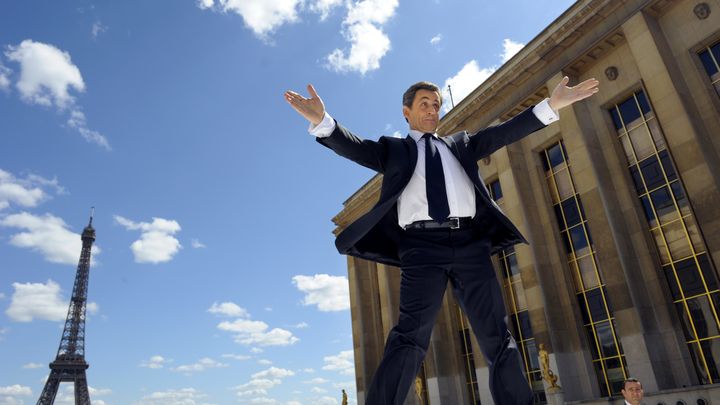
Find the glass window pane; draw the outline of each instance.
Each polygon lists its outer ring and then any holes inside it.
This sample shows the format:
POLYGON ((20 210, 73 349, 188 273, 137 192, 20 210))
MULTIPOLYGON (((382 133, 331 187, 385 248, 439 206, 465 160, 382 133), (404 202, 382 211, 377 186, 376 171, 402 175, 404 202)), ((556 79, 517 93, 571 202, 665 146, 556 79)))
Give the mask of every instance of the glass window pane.
POLYGON ((532 371, 540 369, 537 349, 536 348, 535 339, 530 339, 525 342, 525 348, 527 359, 528 368, 532 371))
POLYGON ((654 147, 654 143, 647 129, 644 125, 642 125, 633 129, 628 133, 637 158, 638 160, 642 160, 655 153, 654 147))
POLYGON ((566 229, 566 226, 564 220, 564 215, 562 211, 561 204, 556 204, 553 206, 557 221, 559 230, 562 231, 566 229))
POLYGON ((660 151, 666 149, 666 145, 664 137, 662 132, 660 129, 657 119, 653 118, 646 122, 651 132, 651 135, 655 144, 656 149, 660 151))
POLYGON ((493 199, 497 201, 501 199, 502 199, 503 195, 502 193, 502 189, 499 181, 494 181, 491 185, 493 199))
POLYGON ((670 184, 673 194, 680 209, 682 216, 686 216, 691 214, 690 207, 682 186, 679 181, 675 181, 670 184))
POLYGON ((706 72, 710 76, 718 72, 718 68, 712 59, 710 53, 707 49, 699 54, 700 60, 701 60, 706 72))
POLYGON ((647 195, 642 197, 641 198, 641 202, 643 206, 644 212, 650 226, 652 228, 656 227, 658 225, 649 199, 647 195))
POLYGON ((574 195, 574 193, 568 169, 566 168, 555 174, 555 177, 557 185, 560 200, 564 200, 574 195))
POLYGON ((636 161, 633 149, 628 136, 623 134, 620 138, 622 146, 626 156, 626 159, 629 165, 635 164, 637 162, 636 161))
POLYGON ((571 245, 568 233, 567 231, 563 231, 565 232, 561 232, 561 239, 564 245, 565 249, 569 256, 572 252, 571 245))
POLYGON ((591 254, 582 258, 577 261, 580 272, 585 289, 597 287, 600 283, 597 276, 595 269, 593 257, 591 254))
POLYGON ((650 107, 646 97, 644 91, 639 91, 640 92, 636 93, 638 101, 638 102, 643 113, 644 114, 646 114, 650 112, 650 107))
POLYGON ((684 331, 686 340, 696 340, 696 337, 693 331, 691 322, 688 314, 687 307, 683 301, 676 304, 676 307, 680 316, 682 320, 683 330, 684 331))
POLYGON ((698 266, 696 264, 694 258, 689 258, 675 263, 675 270, 678 276, 684 295, 687 297, 705 293, 706 291, 701 279, 698 266))
POLYGON ((570 234, 572 242, 576 257, 582 256, 587 254, 590 252, 586 249, 588 248, 588 240, 586 236, 582 224, 570 229, 570 234))
POLYGON ((578 202, 577 197, 573 197, 566 200, 562 202, 562 207, 565 219, 569 228, 580 223, 581 219, 580 213, 578 209, 578 202))
POLYGON ((707 295, 687 300, 688 306, 696 332, 699 338, 718 336, 719 333, 713 312, 710 306, 711 305, 707 295))
POLYGON ((609 109, 613 123, 616 130, 619 130, 623 128, 623 126, 619 116, 616 108, 609 109))
POLYGON ((518 317, 521 331, 523 340, 529 338, 533 336, 532 328, 530 323, 528 311, 523 311, 518 313, 518 317))
POLYGON ((618 355, 613 335, 610 325, 609 321, 605 321, 597 324, 595 329, 601 349, 603 357, 610 357, 618 355))
POLYGON ((670 289, 673 300, 678 300, 682 298, 680 292, 675 275, 674 271, 671 265, 666 265, 662 267, 664 273, 670 289))
POLYGON ((710 379, 707 366, 702 360, 705 357, 700 355, 700 347, 698 343, 693 343, 688 345, 690 349, 692 357, 695 359, 694 363, 695 363, 698 374, 699 379, 701 384, 707 384, 711 382, 710 379))
POLYGON ((659 151, 659 156, 668 182, 674 181, 677 177, 675 170, 667 150, 659 151))
POLYGON ((643 161, 641 161, 639 165, 642 172, 643 177, 647 186, 649 190, 653 190, 661 185, 666 183, 666 181, 660 166, 660 163, 656 156, 652 155, 654 156, 649 157, 643 161))
POLYGON ((664 235, 669 247, 671 256, 673 260, 677 260, 686 258, 692 254, 690 240, 687 238, 685 229, 681 220, 662 226, 664 235))
POLYGON ((516 311, 525 310, 527 309, 527 304, 523 286, 524 285, 520 282, 511 283, 514 296, 515 308, 516 311))
POLYGON ((547 154, 551 165, 554 169, 565 161, 562 154, 561 144, 559 143, 547 150, 547 154))
POLYGON ((651 231, 655 241, 662 264, 667 264, 671 262, 669 253, 667 249, 667 245, 664 239, 663 234, 660 229, 654 229, 651 231))
POLYGON ((554 175, 549 175, 546 179, 548 185, 548 189, 550 193, 551 201, 552 199, 553 204, 555 204, 559 203, 560 199, 558 193, 555 177, 554 175))
POLYGON ((691 242, 696 252, 701 252, 706 250, 702 238, 700 234, 696 223, 693 217, 688 217, 685 221, 688 233, 690 237, 691 242))
POLYGON ((637 166, 635 165, 634 165, 630 167, 630 171, 633 182, 635 186, 635 188, 638 194, 641 194, 645 192, 645 187, 644 189, 643 181, 637 166))
POLYGON ((600 288, 597 288, 586 292, 586 297, 592 316, 593 322, 597 322, 609 318, 606 310, 603 296, 600 288))
POLYGON ((660 220, 661 224, 665 224, 678 218, 679 216, 674 204, 673 200, 667 187, 663 187, 656 190, 650 194, 656 213, 660 220))
POLYGON ((579 308, 580 310, 583 322, 586 325, 590 323, 590 314, 589 310, 586 305, 585 296, 585 294, 581 293, 577 294, 579 308))
POLYGON ((712 291, 718 289, 718 282, 717 277, 715 271, 708 258, 707 254, 703 253, 705 254, 698 255, 698 260, 704 278, 709 290, 712 291))
POLYGON ((716 338, 714 339, 708 340, 700 342, 700 344, 704 354, 709 373, 715 383, 720 377, 718 368, 720 364, 720 338, 716 338))
POLYGON ((507 264, 509 265, 510 274, 514 276, 519 274, 519 268, 516 255, 514 253, 507 256, 506 255, 507 260, 507 264))
POLYGON ((720 42, 718 42, 710 47, 712 53, 716 62, 719 63, 720 63, 720 42))
POLYGON ((640 118, 640 112, 638 108, 634 97, 632 97, 622 103, 618 106, 622 118, 625 124, 626 128, 630 129, 631 128, 637 125, 640 118))

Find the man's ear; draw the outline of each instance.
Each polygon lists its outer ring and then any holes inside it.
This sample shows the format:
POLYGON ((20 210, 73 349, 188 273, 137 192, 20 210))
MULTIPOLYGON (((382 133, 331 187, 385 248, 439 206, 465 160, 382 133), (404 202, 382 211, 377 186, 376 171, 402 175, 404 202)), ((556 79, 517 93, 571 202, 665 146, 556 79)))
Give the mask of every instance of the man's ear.
POLYGON ((403 115, 405 118, 406 122, 409 122, 408 117, 409 119, 410 112, 410 108, 406 106, 403 106, 402 112, 403 110, 403 115))

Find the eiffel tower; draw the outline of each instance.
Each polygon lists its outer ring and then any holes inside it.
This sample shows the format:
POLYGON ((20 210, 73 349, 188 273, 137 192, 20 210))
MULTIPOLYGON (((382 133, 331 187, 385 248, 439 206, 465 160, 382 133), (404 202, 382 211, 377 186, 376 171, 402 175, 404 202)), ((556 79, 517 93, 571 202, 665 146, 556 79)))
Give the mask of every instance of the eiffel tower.
POLYGON ((65 324, 56 358, 49 366, 51 371, 37 405, 50 405, 54 403, 57 392, 61 382, 74 382, 75 405, 91 405, 86 376, 86 371, 89 366, 84 357, 86 308, 91 249, 95 239, 95 231, 92 225, 94 207, 89 223, 82 232, 82 247, 71 299, 65 324))

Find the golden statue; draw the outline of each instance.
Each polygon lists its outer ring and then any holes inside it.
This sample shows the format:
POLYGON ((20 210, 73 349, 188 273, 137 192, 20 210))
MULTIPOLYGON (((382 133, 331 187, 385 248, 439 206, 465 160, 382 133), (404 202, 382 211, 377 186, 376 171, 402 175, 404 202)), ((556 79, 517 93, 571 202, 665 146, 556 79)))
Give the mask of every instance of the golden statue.
POLYGON ((346 393, 344 389, 342 389, 342 400, 341 405, 348 405, 348 398, 346 393))
POLYGON ((424 403, 423 398, 423 382, 422 380, 418 375, 415 380, 415 391, 417 396, 420 403, 424 403))
POLYGON ((548 390, 550 392, 554 392, 560 389, 561 387, 557 385, 558 378, 553 372, 550 368, 549 361, 549 355, 543 343, 539 343, 539 357, 541 366, 541 370, 543 378, 549 385, 548 390))

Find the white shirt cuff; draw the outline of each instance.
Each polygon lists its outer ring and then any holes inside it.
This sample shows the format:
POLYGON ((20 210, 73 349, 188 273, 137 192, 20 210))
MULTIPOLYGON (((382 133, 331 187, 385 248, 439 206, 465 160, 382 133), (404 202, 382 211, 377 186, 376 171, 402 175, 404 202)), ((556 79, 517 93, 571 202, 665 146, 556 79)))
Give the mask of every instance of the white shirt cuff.
POLYGON ((312 123, 309 125, 308 132, 312 135, 319 138, 329 137, 335 129, 335 122, 333 118, 326 112, 325 113, 323 119, 318 125, 313 127, 312 123))
POLYGON ((549 98, 544 99, 544 100, 533 107, 533 112, 535 115, 543 124, 547 125, 560 119, 558 115, 550 106, 549 103, 549 98))

